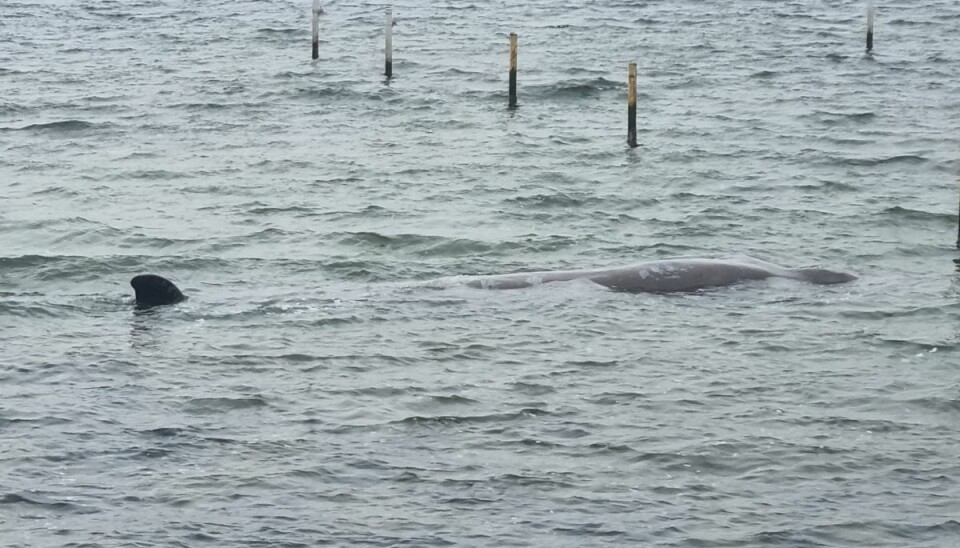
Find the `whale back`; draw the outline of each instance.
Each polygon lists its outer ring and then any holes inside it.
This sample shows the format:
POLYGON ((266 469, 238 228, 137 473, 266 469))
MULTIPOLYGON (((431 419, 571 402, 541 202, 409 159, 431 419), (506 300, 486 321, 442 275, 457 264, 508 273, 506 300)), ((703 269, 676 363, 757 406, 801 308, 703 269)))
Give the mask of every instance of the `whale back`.
POLYGON ((805 269, 790 269, 771 263, 752 259, 748 260, 692 258, 677 258, 649 261, 630 266, 607 269, 563 271, 546 271, 475 277, 465 283, 470 287, 489 289, 517 289, 545 283, 584 279, 616 291, 636 293, 646 292, 655 293, 686 292, 713 287, 728 286, 748 281, 759 280, 775 277, 788 278, 815 284, 836 284, 855 280, 856 276, 847 273, 815 268, 805 269))
POLYGON ((793 269, 790 271, 796 279, 815 284, 828 285, 850 282, 858 278, 854 275, 849 273, 817 268, 808 268, 806 269, 793 269))
POLYGON ((766 279, 778 274, 760 266, 732 261, 712 259, 668 259, 641 263, 637 265, 593 272, 588 277, 591 281, 617 291, 637 293, 642 292, 664 293, 673 292, 688 292, 706 288, 733 285, 745 281, 766 279))
POLYGON ((174 283, 160 276, 152 274, 141 274, 131 279, 130 283, 135 292, 136 305, 140 308, 146 308, 160 305, 173 304, 180 302, 187 299, 174 283))

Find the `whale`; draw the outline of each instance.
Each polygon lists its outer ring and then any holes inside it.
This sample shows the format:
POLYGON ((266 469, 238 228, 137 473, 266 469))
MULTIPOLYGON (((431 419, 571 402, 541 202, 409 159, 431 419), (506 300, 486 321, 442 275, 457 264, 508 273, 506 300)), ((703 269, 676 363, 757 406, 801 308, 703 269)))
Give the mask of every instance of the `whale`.
POLYGON ((156 306, 174 304, 184 301, 186 297, 174 283, 164 277, 154 274, 141 274, 134 277, 129 281, 135 292, 135 303, 137 308, 144 309, 156 306))
POLYGON ((856 280, 856 276, 850 273, 819 268, 803 268, 793 269, 747 257, 736 259, 691 258, 677 258, 647 261, 627 266, 602 269, 528 272, 470 277, 463 281, 468 287, 495 290, 518 289, 549 283, 585 280, 617 292, 638 293, 658 293, 691 292, 707 288, 729 286, 746 282, 771 278, 786 278, 814 284, 825 285, 844 283, 856 280))
MULTIPOLYGON (((617 292, 638 293, 663 293, 692 292, 703 289, 727 286, 772 278, 790 279, 813 284, 826 285, 846 283, 858 279, 854 274, 820 268, 789 268, 749 257, 725 259, 701 258, 677 258, 646 261, 627 266, 599 269, 542 271, 448 278, 440 280, 464 285, 471 288, 490 290, 520 289, 550 283, 584 280, 617 292)), ((187 298, 173 282, 156 274, 140 274, 129 281, 135 292, 135 301, 138 309, 179 303, 187 298)))

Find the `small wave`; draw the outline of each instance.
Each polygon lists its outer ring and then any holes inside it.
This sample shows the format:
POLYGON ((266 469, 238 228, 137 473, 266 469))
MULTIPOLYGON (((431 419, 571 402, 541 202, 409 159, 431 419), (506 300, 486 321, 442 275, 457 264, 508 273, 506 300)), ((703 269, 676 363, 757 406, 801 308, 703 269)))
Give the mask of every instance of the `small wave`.
POLYGON ((772 79, 781 75, 780 71, 768 70, 761 70, 751 74, 749 78, 762 79, 772 79))
MULTIPOLYGON (((0 269, 11 272, 21 271, 29 275, 31 279, 43 281, 87 279, 94 279, 104 274, 112 274, 120 270, 127 269, 138 261, 126 261, 122 259, 73 256, 66 255, 59 256, 26 255, 22 256, 0 258, 0 269)), ((78 236, 92 234, 95 240, 97 233, 103 233, 98 229, 82 229, 78 227, 70 233, 78 236)), ((16 302, 6 304, 16 306, 16 302)))
MULTIPOLYGON (((794 188, 806 190, 828 191, 849 192, 858 192, 862 189, 859 185, 838 181, 826 180, 822 180, 798 185, 794 188)), ((781 210, 777 209, 770 211, 778 212, 781 210)))
POLYGON ((928 20, 927 21, 917 20, 913 20, 901 18, 894 18, 889 21, 890 26, 904 26, 908 27, 919 26, 932 26, 936 24, 928 20))
POLYGON ((297 79, 306 77, 310 76, 313 72, 299 72, 287 70, 273 74, 273 77, 279 79, 297 79))
POLYGON ((503 475, 490 478, 486 481, 493 483, 500 484, 522 486, 538 486, 559 488, 562 487, 575 487, 573 483, 561 480, 562 474, 550 474, 544 477, 529 475, 524 475, 508 473, 503 475))
POLYGON ((514 390, 530 396, 540 396, 555 393, 556 389, 550 386, 541 384, 524 382, 515 382, 510 385, 512 390, 514 390))
POLYGON ((417 425, 438 425, 442 426, 451 425, 457 425, 480 424, 492 422, 501 422, 519 420, 524 420, 529 418, 550 415, 548 411, 536 408, 526 408, 514 413, 505 413, 485 415, 459 416, 449 415, 427 416, 413 416, 392 422, 389 424, 417 425))
POLYGON ((276 160, 264 159, 264 160, 250 165, 250 167, 265 168, 269 168, 274 173, 287 171, 290 169, 304 169, 311 170, 316 165, 309 161, 288 159, 282 160, 276 160))
POLYGON ((96 124, 81 120, 66 120, 62 121, 32 124, 21 127, 10 127, 0 128, 0 130, 9 131, 38 131, 61 132, 77 131, 89 129, 96 127, 96 124))
POLYGON ((707 83, 704 78, 696 76, 683 76, 669 80, 664 87, 670 90, 676 90, 693 89, 702 87, 707 83))
POLYGON ((555 192, 551 194, 546 194, 542 193, 538 194, 508 198, 503 201, 507 204, 513 204, 523 208, 534 208, 538 209, 559 208, 572 208, 577 209, 582 208, 588 205, 595 205, 602 202, 602 199, 593 194, 583 193, 578 194, 559 192, 555 192))
POLYGON ((428 256, 453 257, 482 255, 490 253, 494 250, 494 246, 490 243, 464 239, 453 239, 428 247, 417 254, 428 256))
POLYGON ((106 7, 96 6, 84 6, 83 9, 91 14, 112 19, 131 19, 134 17, 133 13, 113 11, 115 9, 111 6, 106 7))
POLYGON ((817 110, 812 113, 802 116, 804 118, 810 118, 828 126, 835 126, 851 124, 863 124, 871 121, 876 118, 876 114, 868 111, 862 112, 845 113, 817 110))
POLYGON ((270 243, 281 241, 292 233, 290 233, 280 228, 271 227, 259 230, 250 233, 241 234, 215 242, 209 242, 210 250, 215 253, 232 248, 243 247, 257 242, 270 243))
POLYGON ((48 416, 44 416, 42 417, 22 417, 8 418, 0 417, 0 426, 5 426, 22 423, 36 423, 40 425, 54 425, 69 424, 73 422, 72 419, 62 417, 48 416))
MULTIPOLYGON (((116 276, 118 272, 129 272, 155 269, 166 272, 189 271, 223 271, 235 268, 245 269, 256 268, 263 263, 263 259, 225 259, 218 257, 208 257, 186 258, 178 255, 168 256, 120 255, 97 256, 43 255, 24 255, 12 257, 0 257, 0 270, 8 272, 25 271, 30 277, 38 280, 85 279, 94 279, 105 276, 116 276)), ((173 240, 136 236, 132 238, 125 238, 125 245, 138 248, 147 247, 158 248, 193 242, 189 240, 173 240)), ((317 265, 311 262, 305 263, 299 260, 270 260, 271 264, 290 267, 316 269, 317 265)), ((78 234, 87 232, 77 229, 78 234)))
POLYGON ((151 152, 133 152, 118 158, 124 160, 133 160, 144 159, 157 158, 161 156, 157 153, 151 152))
POLYGON ((71 256, 54 256, 32 255, 24 255, 13 257, 0 257, 0 267, 4 270, 10 270, 18 268, 22 268, 31 269, 61 262, 65 260, 70 260, 81 259, 81 257, 71 256))
POLYGON ((500 447, 518 447, 523 449, 532 448, 543 450, 551 450, 557 448, 566 448, 566 446, 562 444, 540 439, 523 438, 519 440, 508 440, 496 443, 500 447))
POLYGON ((927 410, 949 413, 955 413, 960 412, 960 399, 954 398, 941 398, 929 397, 910 400, 906 401, 905 403, 923 408, 927 410))
POLYGON ((287 28, 276 28, 266 27, 264 28, 257 29, 258 33, 269 35, 295 36, 299 36, 302 32, 302 28, 285 27, 287 28))
MULTIPOLYGON (((52 303, 43 303, 27 304, 8 301, 0 302, 0 316, 6 316, 31 319, 42 318, 61 319, 69 314, 82 311, 74 306, 52 303)), ((39 275, 37 279, 42 279, 39 275)))
POLYGON ((281 215, 293 213, 309 214, 313 214, 317 211, 314 208, 302 206, 272 207, 263 206, 265 207, 256 207, 247 211, 251 215, 281 215))
POLYGON ((847 137, 827 136, 823 138, 829 142, 844 145, 872 145, 876 143, 876 139, 865 139, 863 138, 847 137))
POLYGON ((192 177, 190 173, 174 172, 161 169, 156 170, 139 170, 121 173, 110 177, 109 180, 115 180, 122 181, 134 179, 135 180, 174 180, 192 177))
POLYGON ((903 523, 872 521, 853 521, 821 524, 800 529, 765 531, 735 540, 729 546, 876 546, 887 545, 910 546, 943 546, 956 545, 951 542, 944 542, 946 537, 955 539, 960 530, 960 522, 950 519, 929 524, 923 523, 903 523), (897 543, 890 540, 897 539, 897 543))
POLYGON ((295 354, 284 354, 275 357, 278 359, 285 362, 300 363, 310 363, 322 360, 322 357, 308 354, 293 353, 295 354))
POLYGON ((169 105, 169 109, 182 109, 190 111, 196 111, 219 110, 237 107, 242 105, 231 103, 200 102, 198 103, 180 103, 169 105))
POLYGON ((438 236, 415 234, 403 234, 387 235, 375 232, 347 232, 345 233, 334 233, 330 235, 338 240, 340 244, 351 246, 382 248, 397 250, 406 248, 430 246, 445 243, 449 239, 438 236))
POLYGON ((351 279, 364 280, 369 279, 372 274, 372 270, 376 269, 377 266, 367 261, 347 260, 329 260, 323 266, 323 270, 343 279, 351 279))
POLYGON ((172 437, 176 437, 184 434, 186 429, 174 427, 160 427, 142 431, 141 433, 146 435, 165 438, 172 437))
POLYGON ((517 254, 523 255, 527 253, 546 253, 575 247, 583 241, 577 236, 551 235, 539 236, 529 235, 518 241, 499 242, 492 246, 490 255, 513 256, 517 254))
POLYGON ((412 387, 395 388, 397 387, 369 387, 341 390, 331 389, 324 391, 329 394, 343 394, 351 396, 372 396, 378 398, 385 398, 404 397, 416 393, 422 392, 422 388, 412 387))
POLYGON ((265 96, 276 95, 289 99, 308 100, 312 102, 319 100, 367 100, 379 93, 379 91, 368 93, 357 91, 345 85, 333 85, 324 87, 313 87, 297 88, 280 92, 271 92, 264 94, 265 96))
POLYGON ((917 527, 920 531, 925 533, 929 532, 940 533, 948 532, 954 535, 954 539, 960 532, 960 521, 950 519, 946 521, 929 525, 918 525, 917 527))
POLYGON ((215 397, 213 398, 196 398, 189 400, 185 406, 191 412, 197 414, 204 414, 219 413, 237 410, 254 409, 267 407, 268 403, 261 397, 236 398, 222 397, 215 397))
POLYGON ((864 112, 860 113, 854 113, 846 115, 846 119, 854 121, 868 121, 872 120, 876 118, 876 114, 872 112, 864 112))
POLYGON ((786 421, 794 424, 805 426, 821 427, 825 425, 846 430, 867 431, 876 433, 905 432, 913 430, 916 426, 911 423, 880 419, 862 419, 834 416, 818 417, 804 416, 798 418, 786 421))
POLYGON ((921 165, 928 162, 928 159, 919 155, 905 154, 881 158, 876 158, 846 159, 843 163, 856 166, 876 166, 890 164, 921 165))
POLYGON ((473 399, 457 395, 451 395, 447 396, 430 396, 430 400, 434 403, 445 405, 469 405, 479 403, 479 402, 473 399))
POLYGON ((894 206, 884 209, 881 213, 882 216, 887 216, 895 218, 896 220, 919 221, 936 221, 953 223, 957 215, 945 212, 939 213, 907 208, 900 206, 894 206))
POLYGON ((597 443, 592 443, 587 446, 592 452, 593 455, 609 455, 632 454, 637 453, 637 451, 629 446, 628 445, 604 443, 599 442, 597 443))
MULTIPOLYGON (((52 242, 59 245, 69 244, 73 245, 88 244, 96 244, 103 241, 120 240, 126 241, 130 240, 126 232, 118 228, 102 225, 97 225, 93 227, 71 226, 60 235, 52 239, 52 242)), ((141 239, 136 235, 131 239, 136 240, 141 239)), ((164 239, 156 239, 160 242, 164 239)))
POLYGON ((0 496, 0 505, 7 504, 21 504, 40 507, 61 512, 70 512, 80 514, 89 514, 101 512, 99 509, 67 502, 48 500, 41 496, 36 494, 31 494, 30 496, 14 493, 10 493, 0 496))
POLYGON ((76 197, 81 195, 81 193, 75 190, 65 188, 61 186, 51 186, 49 187, 36 190, 31 194, 36 196, 53 195, 61 195, 71 197, 76 197))
POLYGON ((619 90, 625 86, 621 83, 600 77, 586 80, 576 80, 541 86, 532 86, 526 89, 525 93, 535 97, 539 97, 543 99, 564 100, 575 100, 595 97, 607 91, 619 90))
POLYGON ((620 365, 621 361, 613 359, 614 360, 573 360, 565 363, 567 365, 579 368, 597 368, 614 367, 620 365))
POLYGON ((147 448, 145 449, 138 449, 133 452, 131 458, 138 460, 143 459, 145 460, 161 458, 166 458, 174 452, 168 449, 154 448, 147 448))
POLYGON ((599 405, 618 405, 635 400, 642 400, 648 397, 644 394, 637 392, 614 392, 612 393, 603 393, 588 399, 589 402, 599 405))
POLYGON ((482 71, 468 70, 456 67, 444 67, 442 68, 433 68, 427 70, 428 74, 439 76, 445 76, 457 78, 469 77, 474 78, 481 78, 486 74, 482 71))

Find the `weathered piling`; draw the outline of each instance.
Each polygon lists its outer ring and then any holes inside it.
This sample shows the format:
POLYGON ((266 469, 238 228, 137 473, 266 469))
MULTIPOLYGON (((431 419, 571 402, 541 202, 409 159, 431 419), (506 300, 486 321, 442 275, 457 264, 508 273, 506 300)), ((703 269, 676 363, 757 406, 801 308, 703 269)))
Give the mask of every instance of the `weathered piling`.
POLYGON ((871 52, 873 48, 874 34, 875 8, 874 0, 868 0, 867 15, 867 27, 866 50, 867 52, 871 52))
POLYGON ((627 142, 630 147, 637 147, 636 108, 636 63, 630 63, 628 70, 628 129, 627 142))
POLYGON ((513 108, 517 107, 517 42, 518 38, 516 33, 512 33, 509 35, 510 45, 510 59, 509 82, 509 107, 513 108))
POLYGON ((319 17, 321 10, 319 0, 313 0, 312 19, 312 59, 316 60, 319 56, 319 17))
POLYGON ((385 74, 388 79, 392 77, 392 33, 393 21, 392 8, 388 8, 386 11, 385 45, 385 74))

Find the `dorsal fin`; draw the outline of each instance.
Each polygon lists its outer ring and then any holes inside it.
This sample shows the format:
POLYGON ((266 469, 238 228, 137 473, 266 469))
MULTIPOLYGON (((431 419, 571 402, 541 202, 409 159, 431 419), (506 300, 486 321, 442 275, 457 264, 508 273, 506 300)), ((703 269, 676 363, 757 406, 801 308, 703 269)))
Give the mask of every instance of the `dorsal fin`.
POLYGON ((130 283, 135 292, 136 303, 138 307, 145 308, 154 306, 178 303, 186 299, 186 298, 173 282, 163 277, 153 274, 141 274, 131 279, 130 283))

